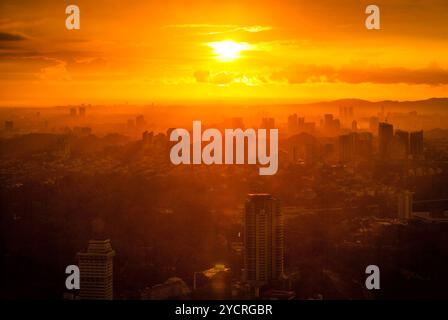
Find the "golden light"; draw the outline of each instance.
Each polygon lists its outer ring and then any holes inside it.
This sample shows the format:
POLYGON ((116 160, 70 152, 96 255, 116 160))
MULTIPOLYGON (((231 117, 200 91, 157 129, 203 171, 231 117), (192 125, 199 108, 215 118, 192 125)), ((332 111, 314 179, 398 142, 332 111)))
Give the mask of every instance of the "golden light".
POLYGON ((251 47, 248 43, 242 42, 237 42, 230 40, 224 40, 226 41, 213 42, 206 44, 213 49, 217 59, 223 62, 232 61, 240 57, 241 51, 246 51, 251 49, 251 47))

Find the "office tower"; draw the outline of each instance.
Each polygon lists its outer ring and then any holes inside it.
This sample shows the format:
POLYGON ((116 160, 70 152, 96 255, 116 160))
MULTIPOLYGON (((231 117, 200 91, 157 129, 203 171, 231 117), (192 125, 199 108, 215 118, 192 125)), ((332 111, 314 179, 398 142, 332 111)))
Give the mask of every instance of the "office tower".
POLYGON ((298 131, 300 132, 305 131, 305 118, 303 117, 299 117, 298 120, 298 131))
POLYGON ((293 114, 293 115, 288 116, 288 129, 289 133, 293 133, 291 134, 297 133, 298 129, 298 118, 297 114, 293 114))
POLYGON ((379 141, 379 155, 381 159, 385 160, 390 159, 392 145, 393 135, 393 127, 391 124, 385 123, 379 123, 378 131, 379 141))
POLYGON ((135 123, 136 127, 140 129, 145 126, 146 123, 143 115, 138 115, 136 118, 135 123))
POLYGON ((73 107, 74 108, 70 108, 70 116, 72 117, 76 117, 77 113, 77 109, 73 107))
POLYGON ((90 240, 87 251, 78 253, 78 265, 80 269, 80 298, 91 300, 97 299, 102 300, 113 300, 113 258, 116 252, 112 249, 109 238, 106 240, 90 240))
POLYGON ((144 131, 142 134, 142 141, 146 144, 152 144, 154 136, 154 132, 153 131, 149 132, 148 131, 144 131))
POLYGON ((355 147, 355 155, 362 159, 369 160, 371 159, 373 152, 373 137, 371 133, 369 132, 361 132, 356 134, 355 147))
POLYGON ((423 131, 416 131, 410 133, 410 152, 413 157, 419 156, 423 155, 423 131))
POLYGON ((412 192, 406 190, 404 191, 399 192, 398 197, 398 218, 404 220, 411 218, 413 209, 413 196, 412 192))
POLYGON ((244 259, 245 273, 245 277, 251 286, 255 288, 256 295, 258 295, 258 291, 261 286, 268 284, 272 281, 281 279, 283 272, 284 249, 283 245, 283 224, 279 201, 269 194, 249 194, 246 200, 245 206, 244 225, 244 236, 245 254, 244 259))
POLYGON ((353 120, 351 125, 352 131, 357 131, 358 129, 358 125, 356 120, 353 120))
POLYGON ((340 121, 339 119, 335 119, 332 114, 325 114, 324 117, 323 126, 327 133, 334 133, 340 129, 340 121))
POLYGON ((409 150, 409 132, 400 130, 396 130, 393 141, 392 152, 393 158, 396 159, 406 159, 408 158, 409 150))
POLYGON ((347 135, 343 135, 339 136, 339 153, 340 161, 344 163, 350 162, 350 161, 354 160, 355 152, 355 144, 356 134, 345 134, 347 135))
POLYGON ((354 115, 354 108, 352 107, 348 107, 344 106, 339 108, 339 113, 340 117, 344 123, 349 123, 349 121, 353 119, 354 115))
POLYGON ((395 134, 400 142, 404 147, 406 154, 410 153, 409 152, 409 132, 401 130, 396 130, 396 132, 395 134))
POLYGON ((369 120, 369 130, 373 133, 374 133, 378 132, 379 122, 379 118, 377 117, 370 117, 369 120))
POLYGON ((324 126, 327 130, 328 129, 332 128, 333 124, 333 115, 331 114, 325 114, 324 117, 324 126))
POLYGON ((86 108, 84 107, 79 107, 79 116, 81 117, 85 117, 86 113, 86 108))
POLYGON ((275 119, 273 118, 265 117, 267 118, 262 118, 261 128, 266 129, 271 129, 275 128, 275 119))

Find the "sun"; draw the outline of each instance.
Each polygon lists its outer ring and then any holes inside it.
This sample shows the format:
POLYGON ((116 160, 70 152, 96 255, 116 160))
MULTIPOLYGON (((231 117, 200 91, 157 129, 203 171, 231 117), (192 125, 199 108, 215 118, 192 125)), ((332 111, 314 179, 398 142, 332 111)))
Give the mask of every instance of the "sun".
POLYGON ((226 41, 212 42, 206 44, 211 47, 214 51, 217 60, 224 62, 232 61, 239 58, 242 51, 246 51, 251 49, 251 47, 248 43, 242 42, 237 42, 230 40, 224 40, 226 41))

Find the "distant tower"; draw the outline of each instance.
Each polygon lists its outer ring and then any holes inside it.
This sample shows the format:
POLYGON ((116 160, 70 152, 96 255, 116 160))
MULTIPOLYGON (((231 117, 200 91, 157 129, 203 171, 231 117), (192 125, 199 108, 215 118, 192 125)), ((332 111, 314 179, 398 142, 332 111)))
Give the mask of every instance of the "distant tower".
POLYGON ((146 123, 145 119, 143 115, 138 115, 135 120, 135 124, 137 128, 142 129, 146 124, 146 123))
POLYGON ((266 129, 274 129, 275 127, 275 120, 274 118, 266 117, 264 118, 262 118, 261 128, 266 129))
POLYGON ((356 133, 350 133, 352 134, 348 134, 339 136, 339 154, 340 160, 342 163, 346 163, 351 161, 354 160, 355 152, 356 133))
POLYGON ((357 121, 355 120, 353 120, 351 125, 352 127, 352 131, 357 131, 358 129, 357 121))
POLYGON ((79 116, 81 117, 85 117, 86 115, 86 108, 84 107, 79 107, 79 116))
POLYGON ((411 218, 413 210, 413 196, 412 192, 405 190, 406 191, 401 191, 398 195, 398 218, 402 220, 406 220, 410 218, 411 218))
POLYGON ((369 120, 369 129, 372 133, 376 133, 378 132, 379 122, 379 118, 377 117, 370 117, 369 120))
POLYGON ((288 130, 290 134, 292 134, 297 133, 298 129, 298 118, 297 114, 293 114, 289 116, 288 117, 288 130))
POLYGON ((407 159, 409 154, 409 132, 401 130, 396 130, 395 135, 393 139, 393 149, 392 151, 394 160, 395 159, 407 159))
POLYGON ((244 227, 244 236, 245 254, 244 258, 245 274, 245 279, 250 285, 254 287, 257 295, 260 287, 267 284, 272 281, 281 279, 283 272, 284 255, 283 232, 283 224, 279 201, 268 194, 249 194, 245 204, 244 227))
POLYGON ((79 252, 78 256, 80 272, 80 298, 90 300, 113 300, 113 258, 116 252, 112 249, 109 238, 106 240, 90 240, 88 247, 86 252, 79 252))
POLYGON ((76 117, 77 115, 77 109, 73 107, 71 108, 70 109, 70 116, 72 117, 76 117))
POLYGON ((410 133, 410 152, 413 157, 423 155, 423 131, 416 131, 410 133))
POLYGON ((393 127, 391 124, 385 123, 379 123, 378 131, 379 141, 379 155, 382 160, 390 159, 391 151, 393 136, 393 127))

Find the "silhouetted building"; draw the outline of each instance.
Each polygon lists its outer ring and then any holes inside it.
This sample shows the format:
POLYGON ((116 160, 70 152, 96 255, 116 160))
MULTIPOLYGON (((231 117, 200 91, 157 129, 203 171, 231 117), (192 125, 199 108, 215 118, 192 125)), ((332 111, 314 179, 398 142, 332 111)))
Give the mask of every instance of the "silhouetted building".
POLYGON ((275 127, 275 119, 273 118, 265 117, 267 118, 262 118, 261 128, 266 129, 274 129, 275 127))
POLYGON ((396 130, 393 143, 392 150, 392 157, 395 159, 407 159, 409 152, 409 132, 400 130, 396 130))
POLYGON ((343 135, 339 136, 339 157, 341 162, 346 163, 351 161, 354 160, 355 150, 355 139, 356 135, 354 134, 345 134, 347 135, 343 135))
POLYGON ((290 134, 292 134, 297 133, 297 132, 299 128, 298 118, 297 114, 293 114, 293 115, 288 116, 288 130, 290 134))
POLYGON ((338 119, 334 119, 333 114, 325 114, 324 116, 324 120, 323 124, 324 128, 327 133, 333 133, 337 132, 340 128, 340 120, 338 119))
POLYGON ((339 116, 342 121, 344 124, 348 124, 353 120, 354 116, 354 108, 352 107, 343 106, 339 108, 339 116))
POLYGON ((144 131, 142 135, 142 141, 146 144, 152 144, 154 137, 154 133, 153 131, 149 132, 148 131, 144 131))
POLYGON ((135 123, 136 127, 140 129, 146 125, 146 122, 143 115, 138 115, 136 118, 135 123))
POLYGON ((86 108, 84 107, 79 107, 79 116, 81 117, 85 117, 86 115, 86 108))
POLYGON ((378 128, 379 157, 384 160, 390 159, 391 155, 392 142, 393 138, 393 127, 391 124, 385 123, 380 123, 378 128))
POLYGON ((360 132, 356 134, 355 149, 355 154, 362 159, 367 160, 371 159, 373 152, 373 137, 372 133, 368 132, 360 132))
POLYGON ((379 122, 379 118, 377 117, 370 117, 369 120, 369 130, 373 133, 374 133, 378 132, 379 122))
POLYGON ((71 108, 70 109, 70 116, 72 117, 76 117, 77 115, 77 109, 73 107, 71 108))
POLYGON ((86 299, 91 300, 95 299, 104 300, 113 300, 113 258, 116 252, 112 249, 109 238, 108 240, 90 240, 88 247, 86 252, 79 252, 77 256, 79 261, 78 265, 80 269, 80 299, 86 299))
POLYGON ((260 287, 281 278, 283 274, 284 253, 283 234, 283 224, 279 201, 268 194, 249 194, 245 205, 244 228, 244 236, 245 254, 244 258, 245 274, 245 279, 255 289, 255 293, 258 297, 260 287))
POLYGON ((416 131, 410 133, 410 152, 413 157, 423 156, 423 131, 416 131))

